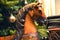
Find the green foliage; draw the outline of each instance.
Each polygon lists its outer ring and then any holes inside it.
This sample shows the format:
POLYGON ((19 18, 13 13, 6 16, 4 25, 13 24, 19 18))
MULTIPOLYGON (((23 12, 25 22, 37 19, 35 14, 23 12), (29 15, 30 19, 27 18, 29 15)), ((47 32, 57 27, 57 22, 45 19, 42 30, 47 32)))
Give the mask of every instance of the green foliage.
POLYGON ((40 26, 35 20, 35 24, 39 33, 41 37, 48 37, 48 33, 49 33, 48 29, 46 29, 46 25, 40 26))
POLYGON ((4 30, 0 30, 0 36, 5 36, 9 34, 7 30, 5 28, 4 30))
POLYGON ((0 15, 0 21, 4 20, 3 19, 2 16, 3 16, 1 12, 0 15))
POLYGON ((34 22, 37 27, 37 29, 46 29, 46 25, 43 24, 41 27, 36 21, 34 22))
POLYGON ((0 17, 0 21, 3 21, 4 19, 0 17))
POLYGON ((3 16, 1 12, 0 15, 1 18, 3 16))
POLYGON ((35 2, 37 0, 27 0, 29 4, 30 3, 35 2))
POLYGON ((9 7, 13 6, 14 5, 19 3, 19 0, 0 0, 0 4, 7 5, 9 7))
POLYGON ((48 37, 48 30, 46 29, 38 29, 38 33, 39 32, 41 37, 48 37))
MULTIPOLYGON (((25 0, 20 1, 22 0, 20 0, 19 4, 20 6, 21 9, 24 5, 25 7, 25 0)), ((36 2, 36 0, 27 0, 28 5, 30 3, 36 2)))
POLYGON ((5 1, 7 0, 0 0, 0 4, 5 4, 5 1))
POLYGON ((11 35, 15 34, 16 32, 16 30, 14 30, 10 29, 9 31, 11 35))
POLYGON ((16 33, 16 30, 10 29, 4 29, 0 30, 0 36, 2 36, 13 35, 16 33))

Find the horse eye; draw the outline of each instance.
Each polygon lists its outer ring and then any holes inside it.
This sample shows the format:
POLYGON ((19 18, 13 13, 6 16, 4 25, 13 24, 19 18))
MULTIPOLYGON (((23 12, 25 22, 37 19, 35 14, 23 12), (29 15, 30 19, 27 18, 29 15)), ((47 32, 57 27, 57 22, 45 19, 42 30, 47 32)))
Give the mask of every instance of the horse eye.
POLYGON ((42 13, 42 11, 40 10, 38 10, 41 15, 42 13))
POLYGON ((33 7, 36 9, 38 9, 38 6, 33 7))

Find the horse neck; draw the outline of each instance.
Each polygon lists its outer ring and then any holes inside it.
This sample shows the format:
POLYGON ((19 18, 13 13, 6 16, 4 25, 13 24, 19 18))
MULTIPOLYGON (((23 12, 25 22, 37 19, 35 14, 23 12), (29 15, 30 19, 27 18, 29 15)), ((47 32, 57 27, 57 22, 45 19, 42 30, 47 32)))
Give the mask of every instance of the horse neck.
POLYGON ((27 13, 26 17, 24 27, 24 34, 36 33, 37 31, 36 27, 33 21, 29 15, 27 13))

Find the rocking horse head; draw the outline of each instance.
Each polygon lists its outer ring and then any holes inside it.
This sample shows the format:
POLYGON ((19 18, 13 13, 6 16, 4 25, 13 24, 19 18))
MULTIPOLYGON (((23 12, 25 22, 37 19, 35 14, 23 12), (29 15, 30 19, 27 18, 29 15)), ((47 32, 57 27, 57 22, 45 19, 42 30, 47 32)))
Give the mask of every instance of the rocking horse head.
POLYGON ((41 4, 37 3, 30 3, 32 4, 28 4, 24 6, 24 7, 20 9, 18 14, 17 17, 17 27, 18 33, 21 35, 17 37, 20 37, 21 40, 21 36, 24 34, 35 34, 33 35, 38 36, 36 35, 37 31, 35 23, 34 25, 34 20, 38 19, 36 18, 42 18, 40 17, 45 18, 46 18, 43 8, 40 6, 39 5, 41 4), (22 31, 22 29, 23 29, 23 30, 22 31))
POLYGON ((44 18, 46 18, 44 11, 44 10, 40 4, 41 3, 32 3, 27 5, 26 5, 22 8, 19 10, 19 14, 17 15, 21 14, 19 15, 31 13, 32 18, 34 16, 38 16, 36 17, 41 16, 44 18), (33 12, 33 13, 32 14, 32 12, 33 12))

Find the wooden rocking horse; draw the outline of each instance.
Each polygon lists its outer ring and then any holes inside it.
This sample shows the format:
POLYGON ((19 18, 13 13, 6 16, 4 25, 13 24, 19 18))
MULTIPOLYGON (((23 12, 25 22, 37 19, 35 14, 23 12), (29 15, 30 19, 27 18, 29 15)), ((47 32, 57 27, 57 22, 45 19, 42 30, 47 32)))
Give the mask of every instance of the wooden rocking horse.
POLYGON ((16 25, 18 32, 17 33, 18 35, 17 36, 18 40, 40 40, 39 35, 37 31, 36 25, 34 24, 34 20, 35 20, 40 17, 42 17, 46 19, 45 12, 44 14, 44 9, 41 7, 39 3, 33 3, 25 5, 22 9, 20 9, 18 14, 17 17, 17 27, 16 25))

